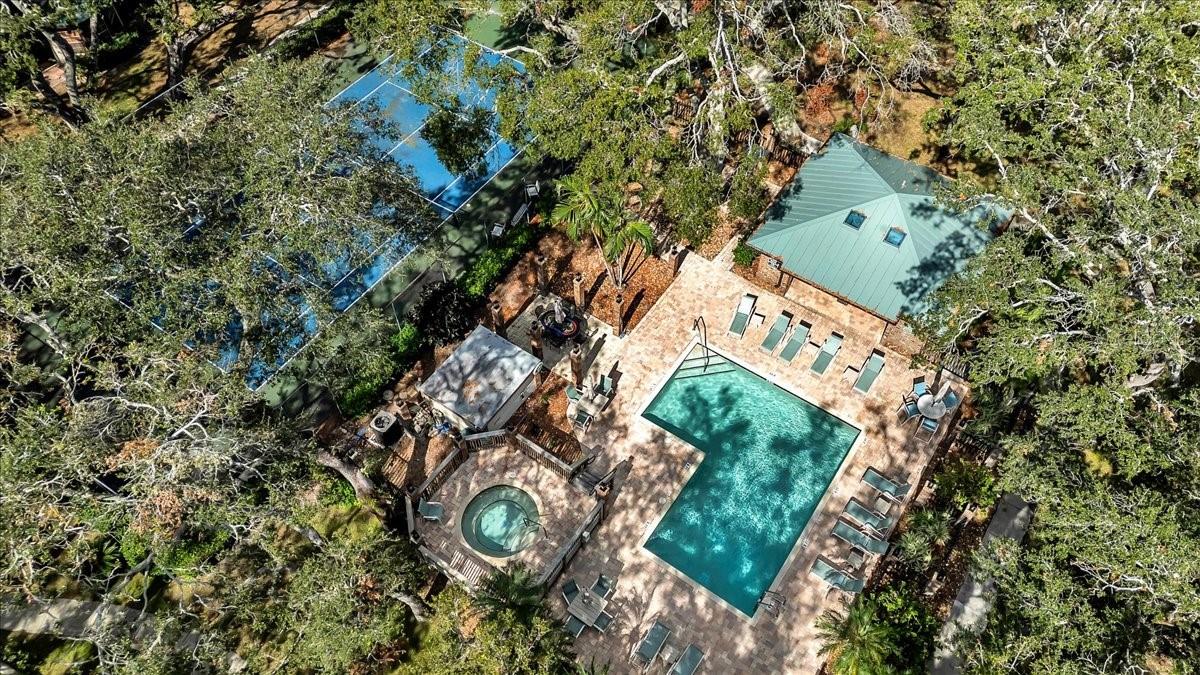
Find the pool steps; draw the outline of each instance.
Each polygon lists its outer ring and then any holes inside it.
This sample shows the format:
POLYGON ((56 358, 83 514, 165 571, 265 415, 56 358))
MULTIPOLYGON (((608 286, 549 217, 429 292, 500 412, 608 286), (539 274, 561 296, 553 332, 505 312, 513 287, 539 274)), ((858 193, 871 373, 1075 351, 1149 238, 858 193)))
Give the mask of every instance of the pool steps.
POLYGON ((678 380, 707 375, 726 373, 737 369, 737 366, 731 363, 726 359, 714 353, 693 357, 683 360, 672 379, 678 380))

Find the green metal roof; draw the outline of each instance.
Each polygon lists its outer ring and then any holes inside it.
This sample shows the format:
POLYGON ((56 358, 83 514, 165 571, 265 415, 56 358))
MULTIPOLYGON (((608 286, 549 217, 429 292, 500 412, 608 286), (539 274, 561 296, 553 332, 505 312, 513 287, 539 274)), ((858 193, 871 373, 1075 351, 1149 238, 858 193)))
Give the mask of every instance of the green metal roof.
POLYGON ((926 298, 986 245, 992 236, 992 229, 1009 218, 1010 212, 992 205, 980 205, 960 213, 936 203, 934 190, 950 181, 930 169, 890 155, 841 134, 834 134, 822 149, 805 161, 793 182, 768 212, 766 221, 746 242, 758 250, 781 259, 785 270, 890 320, 919 314, 927 308, 926 298), (892 227, 903 231, 906 235, 898 247, 886 242, 885 237, 892 227), (844 222, 852 210, 867 216, 858 230, 844 222))

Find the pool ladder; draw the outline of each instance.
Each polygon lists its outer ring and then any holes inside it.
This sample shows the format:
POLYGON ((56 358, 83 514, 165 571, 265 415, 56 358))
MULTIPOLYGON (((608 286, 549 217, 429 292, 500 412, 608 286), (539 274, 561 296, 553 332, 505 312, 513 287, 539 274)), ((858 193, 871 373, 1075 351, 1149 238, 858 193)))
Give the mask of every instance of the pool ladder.
POLYGON ((705 363, 703 372, 706 372, 709 364, 710 351, 707 345, 707 332, 706 323, 703 316, 699 314, 693 322, 693 331, 699 334, 701 340, 700 345, 703 347, 705 363))

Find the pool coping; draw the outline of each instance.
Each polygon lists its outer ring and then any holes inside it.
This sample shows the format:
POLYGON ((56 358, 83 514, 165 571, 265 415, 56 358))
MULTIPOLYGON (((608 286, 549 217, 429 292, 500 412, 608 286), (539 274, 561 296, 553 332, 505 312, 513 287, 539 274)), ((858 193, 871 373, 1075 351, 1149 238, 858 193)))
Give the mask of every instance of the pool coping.
POLYGON ((801 552, 811 546, 810 529, 817 514, 826 507, 831 496, 839 496, 840 492, 835 493, 834 485, 845 472, 851 458, 865 441, 866 433, 862 425, 846 419, 828 410, 779 381, 778 372, 764 374, 748 365, 742 360, 701 342, 699 336, 694 335, 637 409, 635 419, 641 420, 665 432, 677 442, 699 454, 701 459, 689 467, 679 487, 663 511, 647 523, 638 541, 637 550, 663 566, 671 573, 730 611, 740 619, 754 626, 767 614, 758 612, 761 601, 750 616, 646 547, 647 542, 706 457, 706 453, 645 417, 644 412, 654 401, 690 353, 700 346, 742 368, 857 430, 858 434, 844 456, 785 559, 763 594, 778 586, 782 576, 792 568, 801 552))
MULTIPOLYGON (((451 527, 454 535, 455 542, 497 569, 504 569, 511 565, 518 563, 530 568, 528 561, 521 561, 527 552, 536 547, 531 545, 509 556, 500 558, 489 555, 472 546, 463 533, 462 518, 471 502, 484 492, 495 487, 504 486, 514 487, 523 491, 532 499, 539 514, 539 526, 545 506, 536 488, 517 478, 506 476, 484 485, 477 490, 473 491, 461 508, 456 509, 451 527)), ((539 534, 539 538, 546 536, 544 532, 539 534)))

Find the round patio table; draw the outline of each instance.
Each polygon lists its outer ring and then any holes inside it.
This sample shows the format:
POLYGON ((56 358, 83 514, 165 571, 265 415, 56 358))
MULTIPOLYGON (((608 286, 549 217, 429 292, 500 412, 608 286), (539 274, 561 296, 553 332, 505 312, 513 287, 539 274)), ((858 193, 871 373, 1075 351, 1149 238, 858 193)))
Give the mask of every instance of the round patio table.
POLYGON ((919 412, 924 416, 936 420, 941 418, 946 414, 947 410, 944 400, 938 399, 930 392, 918 398, 917 405, 919 412))

